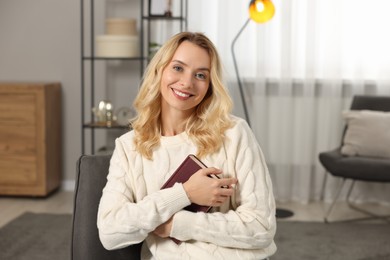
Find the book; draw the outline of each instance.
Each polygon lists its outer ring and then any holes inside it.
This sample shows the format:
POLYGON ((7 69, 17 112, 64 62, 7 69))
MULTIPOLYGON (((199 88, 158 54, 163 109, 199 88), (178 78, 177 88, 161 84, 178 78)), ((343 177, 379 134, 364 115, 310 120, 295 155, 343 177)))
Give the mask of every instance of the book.
MULTIPOLYGON (((207 166, 199 159, 194 155, 190 153, 175 171, 172 175, 164 184, 161 189, 172 187, 176 183, 183 183, 187 181, 191 176, 199 170, 203 168, 207 168, 207 166)), ((211 208, 211 206, 204 206, 193 203, 183 209, 193 212, 197 212, 201 211, 204 212, 208 212, 211 208)), ((214 174, 215 178, 220 178, 215 175, 214 174)))
MULTIPOLYGON (((172 187, 176 183, 183 183, 187 181, 191 176, 199 170, 203 168, 207 168, 207 166, 199 159, 194 155, 190 153, 185 159, 168 180, 164 184, 161 189, 172 187)), ((183 209, 193 212, 207 212, 213 207, 209 206, 204 206, 193 203, 183 209)), ((179 240, 171 237, 170 239, 176 243, 176 244, 180 244, 182 242, 179 240)), ((209 175, 209 177, 216 178, 220 178, 216 175, 209 175)))

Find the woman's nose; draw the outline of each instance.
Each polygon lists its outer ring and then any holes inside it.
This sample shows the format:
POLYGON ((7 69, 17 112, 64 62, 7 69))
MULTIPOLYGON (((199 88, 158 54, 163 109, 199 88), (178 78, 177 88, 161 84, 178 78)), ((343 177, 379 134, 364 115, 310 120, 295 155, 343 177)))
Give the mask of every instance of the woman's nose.
POLYGON ((188 88, 192 86, 192 75, 185 73, 181 76, 180 83, 183 87, 188 88))

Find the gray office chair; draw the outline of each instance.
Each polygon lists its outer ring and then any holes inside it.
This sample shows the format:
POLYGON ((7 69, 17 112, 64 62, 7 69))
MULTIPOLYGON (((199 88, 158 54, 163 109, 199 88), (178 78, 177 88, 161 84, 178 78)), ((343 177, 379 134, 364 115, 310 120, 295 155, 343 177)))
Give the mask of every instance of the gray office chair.
MULTIPOLYGON (((369 211, 362 209, 351 203, 350 198, 354 185, 356 181, 377 182, 390 182, 390 159, 356 156, 350 157, 341 155, 341 146, 330 151, 319 153, 319 160, 327 171, 327 172, 336 177, 342 178, 343 180, 338 190, 330 207, 326 213, 324 218, 325 222, 329 222, 329 217, 340 194, 346 180, 353 180, 347 194, 347 203, 350 208, 361 212, 369 216, 369 218, 380 218, 388 222, 389 216, 381 216, 369 211)), ((390 111, 390 97, 378 96, 354 96, 350 109, 353 110, 365 110, 386 111, 390 111)), ((366 217, 361 219, 353 219, 356 220, 368 219, 366 217)), ((343 136, 345 135, 346 129, 345 127, 343 136)), ((323 184, 326 185, 326 177, 323 184)), ((324 186, 323 188, 322 194, 324 191, 324 186)))
POLYGON ((106 183, 106 177, 108 173, 110 155, 86 155, 80 157, 77 163, 76 184, 75 188, 71 246, 71 259, 76 260, 136 260, 140 259, 141 244, 134 245, 123 249, 108 251, 102 245, 98 236, 98 231, 96 222, 97 218, 98 205, 102 194, 102 190, 106 183))

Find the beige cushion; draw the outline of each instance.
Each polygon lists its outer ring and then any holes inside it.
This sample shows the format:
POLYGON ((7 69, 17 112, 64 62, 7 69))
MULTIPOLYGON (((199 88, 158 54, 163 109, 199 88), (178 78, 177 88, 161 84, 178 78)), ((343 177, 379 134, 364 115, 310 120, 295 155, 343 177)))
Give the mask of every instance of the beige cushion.
POLYGON ((390 112, 386 112, 365 110, 355 111, 352 110, 343 112, 343 116, 348 127, 345 135, 341 153, 348 156, 358 156, 381 157, 390 158, 390 112))

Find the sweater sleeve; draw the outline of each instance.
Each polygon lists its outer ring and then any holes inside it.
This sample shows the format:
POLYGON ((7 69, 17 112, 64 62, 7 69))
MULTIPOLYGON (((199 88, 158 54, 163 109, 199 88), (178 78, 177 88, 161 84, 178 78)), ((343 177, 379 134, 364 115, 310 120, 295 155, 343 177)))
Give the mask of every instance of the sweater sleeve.
POLYGON ((232 196, 230 202, 233 207, 225 213, 218 212, 210 213, 194 213, 182 210, 174 215, 172 232, 171 230, 171 236, 183 241, 194 240, 212 243, 218 246, 235 248, 244 250, 251 249, 264 249, 271 245, 276 231, 275 206, 271 181, 263 154, 253 134, 246 123, 238 122, 239 125, 233 130, 229 137, 231 141, 227 148, 227 156, 233 157, 234 163, 234 170, 238 179, 238 183, 235 196, 232 196))
POLYGON ((135 164, 136 156, 132 156, 129 152, 125 152, 121 143, 117 138, 115 149, 110 162, 109 173, 107 177, 107 182, 102 195, 99 206, 97 224, 99 231, 99 237, 104 247, 109 250, 121 248, 143 241, 148 235, 152 231, 158 226, 168 220, 172 215, 190 204, 190 202, 181 184, 177 184, 170 188, 154 192, 146 196, 146 186, 142 187, 142 174, 134 172, 136 168, 129 165, 135 164), (138 201, 138 197, 143 197, 138 201))

